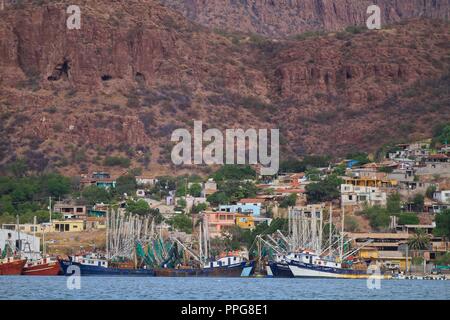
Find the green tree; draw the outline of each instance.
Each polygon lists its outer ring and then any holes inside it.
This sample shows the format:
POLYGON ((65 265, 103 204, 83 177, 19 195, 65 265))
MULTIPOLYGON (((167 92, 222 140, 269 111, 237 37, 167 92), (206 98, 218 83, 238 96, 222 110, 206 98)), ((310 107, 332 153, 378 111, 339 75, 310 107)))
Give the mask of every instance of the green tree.
POLYGON ((196 205, 193 205, 192 209, 191 210, 192 213, 199 213, 207 209, 207 207, 208 207, 206 203, 200 203, 196 205))
POLYGON ((128 200, 126 209, 128 213, 135 214, 142 216, 147 215, 150 213, 150 207, 148 203, 144 200, 140 199, 142 200, 134 201, 129 201, 128 200))
POLYGON ((19 159, 11 163, 7 166, 7 171, 11 172, 14 177, 19 178, 24 177, 26 174, 28 170, 28 168, 27 163, 25 159, 19 159))
POLYGON ((135 177, 131 174, 128 174, 117 178, 116 182, 116 186, 115 190, 117 194, 122 195, 125 193, 128 195, 134 195, 137 189, 137 185, 135 177))
POLYGON ((306 193, 309 201, 313 203, 323 202, 330 201, 334 199, 338 199, 340 196, 340 192, 338 188, 343 182, 343 180, 339 178, 335 175, 331 175, 326 178, 316 183, 311 183, 306 186, 306 193))
POLYGON ((219 170, 215 172, 212 176, 216 182, 227 180, 236 180, 255 179, 256 173, 250 166, 246 165, 247 166, 239 165, 223 165, 219 170))
POLYGON ((424 202, 424 195, 420 194, 416 194, 413 198, 412 200, 413 210, 416 212, 423 212, 424 202))
POLYGON ((199 197, 201 196, 202 188, 200 184, 198 183, 193 183, 189 189, 189 194, 194 197, 199 197))
POLYGON ((186 208, 187 203, 185 199, 184 198, 180 198, 177 202, 177 204, 179 207, 184 209, 185 208, 186 208))
POLYGON ((186 184, 184 183, 179 185, 178 184, 177 190, 175 194, 178 197, 182 197, 187 195, 187 193, 186 184))
POLYGON ((355 160, 358 161, 358 165, 363 165, 369 163, 370 163, 367 153, 361 152, 357 152, 355 153, 351 153, 347 155, 347 159, 355 160))
POLYGON ((438 126, 434 129, 434 135, 433 142, 435 143, 437 142, 441 144, 450 144, 450 123, 446 123, 448 124, 442 124, 438 126))
POLYGON ((450 265, 450 252, 446 252, 446 253, 436 258, 436 262, 435 260, 436 265, 441 266, 446 266, 450 265))
POLYGON ((0 198, 0 214, 13 213, 15 212, 15 208, 13 205, 12 201, 12 197, 9 195, 2 195, 0 198))
POLYGON ((293 193, 286 197, 281 201, 280 206, 282 208, 286 208, 290 207, 295 206, 297 199, 297 194, 293 193))
POLYGON ((96 203, 109 203, 111 200, 111 195, 107 189, 99 187, 93 185, 85 188, 82 192, 82 198, 85 203, 89 205, 93 205, 96 203))
POLYGON ((365 207, 359 214, 364 216, 369 219, 370 226, 375 229, 378 230, 384 230, 389 226, 390 220, 390 215, 387 210, 387 209, 377 205, 371 207, 365 206, 365 207))
POLYGON ((406 213, 400 213, 399 216, 398 224, 403 225, 410 225, 419 224, 420 220, 419 219, 415 213, 410 213, 404 212, 406 213))
POLYGON ((424 231, 420 230, 416 231, 416 232, 413 237, 408 240, 408 245, 411 250, 424 250, 428 248, 430 242, 430 238, 429 237, 424 231))
POLYGON ((69 193, 71 189, 71 183, 70 179, 61 175, 57 174, 50 174, 42 177, 42 182, 43 186, 47 192, 48 195, 55 197, 62 197, 69 193))
POLYGON ((450 209, 448 209, 436 214, 435 220, 436 224, 436 228, 434 230, 434 234, 437 236, 446 237, 448 240, 450 237, 450 209))
POLYGON ((429 186, 426 191, 426 197, 430 199, 433 199, 433 196, 437 189, 436 190, 436 186, 432 185, 434 186, 429 186))
POLYGON ((399 194, 397 193, 393 193, 395 194, 390 194, 387 199, 387 212, 393 215, 398 215, 401 211, 401 199, 399 194))
POLYGON ((230 197, 226 195, 226 193, 222 191, 218 191, 212 194, 207 197, 207 201, 213 205, 227 204, 230 203, 230 197))
POLYGON ((193 225, 192 219, 188 216, 184 214, 177 214, 170 219, 168 220, 168 224, 174 228, 182 232, 185 232, 189 234, 192 233, 193 225))

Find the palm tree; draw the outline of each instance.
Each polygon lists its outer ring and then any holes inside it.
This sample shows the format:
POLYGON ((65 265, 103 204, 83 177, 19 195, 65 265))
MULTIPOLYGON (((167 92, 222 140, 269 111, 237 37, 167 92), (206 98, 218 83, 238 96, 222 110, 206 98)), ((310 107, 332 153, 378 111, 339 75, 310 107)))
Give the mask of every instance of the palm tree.
POLYGON ((430 237, 422 230, 417 230, 414 236, 408 240, 408 245, 410 249, 415 250, 425 250, 428 248, 430 241, 430 237))

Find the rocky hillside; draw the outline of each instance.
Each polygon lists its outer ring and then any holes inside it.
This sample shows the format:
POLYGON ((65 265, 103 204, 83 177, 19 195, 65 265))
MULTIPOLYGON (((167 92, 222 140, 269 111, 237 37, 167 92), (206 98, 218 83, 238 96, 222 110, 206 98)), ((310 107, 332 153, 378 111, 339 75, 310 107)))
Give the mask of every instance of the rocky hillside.
MULTIPOLYGON (((378 31, 369 31, 358 28, 335 33, 307 33, 296 37, 274 40, 260 36, 214 30, 188 20, 180 13, 153 0, 113 1, 79 1, 82 13, 82 26, 80 30, 67 30, 65 9, 71 1, 40 1, 24 1, 0 11, 0 159, 2 166, 19 158, 25 158, 31 168, 38 170, 53 167, 73 174, 114 164, 108 157, 117 156, 131 158, 133 168, 138 166, 154 173, 174 172, 170 165, 170 136, 173 130, 180 127, 192 128, 193 120, 203 120, 205 127, 230 128, 281 128, 283 156, 312 153, 342 155, 355 150, 374 151, 386 143, 428 136, 436 124, 450 120, 450 27, 448 22, 435 19, 415 19, 388 26, 378 31)), ((127 165, 107 169, 123 171, 127 165)), ((439 1, 433 1, 436 6, 443 4, 439 1)))
POLYGON ((250 33, 254 33, 276 37, 283 37, 314 30, 331 31, 338 31, 352 25, 364 25, 367 18, 366 12, 369 5, 376 4, 380 6, 382 13, 382 24, 391 24, 409 18, 419 17, 442 18, 448 19, 450 15, 450 0, 405 0, 401 1, 391 0, 263 0, 248 0, 244 1, 226 0, 160 0, 161 2, 179 11, 188 18, 208 27, 250 33))

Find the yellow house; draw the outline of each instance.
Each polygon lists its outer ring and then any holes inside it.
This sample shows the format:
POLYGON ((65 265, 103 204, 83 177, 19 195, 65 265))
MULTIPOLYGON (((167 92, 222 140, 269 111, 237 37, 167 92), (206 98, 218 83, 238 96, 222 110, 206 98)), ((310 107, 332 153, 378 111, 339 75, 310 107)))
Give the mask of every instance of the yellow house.
POLYGON ((392 187, 397 185, 398 184, 397 180, 393 180, 383 179, 368 177, 363 177, 355 178, 351 177, 349 178, 344 178, 345 184, 348 184, 356 186, 369 187, 392 187))
POLYGON ((375 248, 370 247, 366 247, 359 250, 359 257, 362 259, 371 259, 375 260, 379 258, 378 250, 375 248))
POLYGON ((236 225, 243 229, 253 229, 255 226, 254 217, 250 215, 240 214, 236 214, 236 225))
POLYGON ((385 267, 389 269, 397 269, 404 272, 407 269, 406 266, 408 263, 408 268, 411 268, 412 257, 407 258, 403 253, 399 251, 380 251, 375 248, 371 247, 366 247, 359 250, 358 254, 359 258, 367 260, 371 260, 373 262, 379 263, 385 267))
POLYGON ((79 232, 84 230, 84 221, 82 220, 65 220, 63 221, 59 220, 55 220, 52 222, 51 231, 49 232, 79 232))

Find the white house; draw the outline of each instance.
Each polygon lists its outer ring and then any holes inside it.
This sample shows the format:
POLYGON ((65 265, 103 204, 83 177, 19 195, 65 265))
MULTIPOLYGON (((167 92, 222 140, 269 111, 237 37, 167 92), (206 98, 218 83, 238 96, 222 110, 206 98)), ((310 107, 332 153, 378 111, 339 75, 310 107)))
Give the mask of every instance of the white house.
POLYGON ((442 191, 438 191, 433 194, 433 199, 442 204, 450 204, 450 190, 440 190, 442 191))
POLYGON ((158 179, 150 177, 142 176, 138 176, 137 175, 136 180, 137 185, 142 186, 148 186, 155 185, 158 181, 158 179))
POLYGON ((356 186, 349 184, 341 184, 341 206, 358 206, 362 205, 366 203, 371 206, 375 205, 384 206, 387 204, 387 196, 386 192, 381 191, 378 187, 372 187, 356 186))

